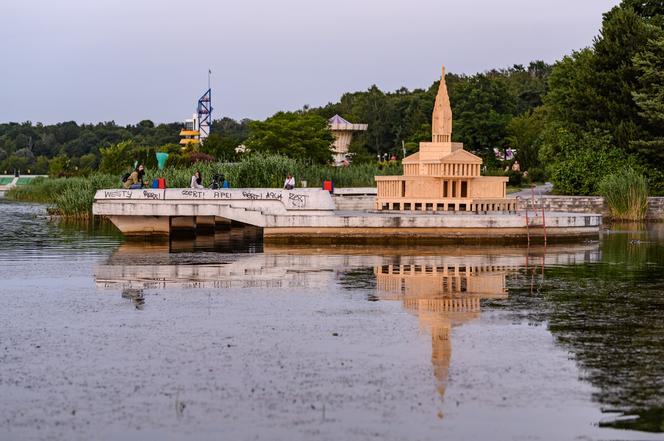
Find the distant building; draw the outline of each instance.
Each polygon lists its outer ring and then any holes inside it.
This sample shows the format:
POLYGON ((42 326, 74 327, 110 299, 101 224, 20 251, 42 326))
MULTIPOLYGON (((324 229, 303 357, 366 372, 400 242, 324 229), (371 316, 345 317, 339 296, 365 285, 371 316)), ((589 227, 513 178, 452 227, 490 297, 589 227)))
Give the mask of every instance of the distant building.
POLYGON ((184 125, 179 135, 181 139, 179 143, 185 147, 193 144, 197 145, 203 143, 210 133, 212 118, 211 93, 210 87, 201 97, 198 101, 196 113, 193 114, 191 119, 186 119, 184 125))
POLYGON ((199 144, 200 140, 199 121, 197 113, 194 113, 191 119, 185 119, 184 126, 181 130, 179 135, 181 139, 179 143, 184 146, 188 146, 191 144, 199 144))
POLYGON ((346 120, 337 114, 329 119, 329 126, 335 140, 332 146, 334 153, 334 160, 337 165, 340 165, 347 160, 349 146, 354 132, 362 131, 366 131, 369 125, 365 124, 354 124, 346 120))

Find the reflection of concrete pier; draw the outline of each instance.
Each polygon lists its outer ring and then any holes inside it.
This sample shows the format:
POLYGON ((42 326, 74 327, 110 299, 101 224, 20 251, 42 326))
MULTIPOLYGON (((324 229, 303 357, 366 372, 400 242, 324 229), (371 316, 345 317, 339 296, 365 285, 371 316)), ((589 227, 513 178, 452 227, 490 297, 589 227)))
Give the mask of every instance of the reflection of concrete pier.
POLYGON ((547 213, 545 218, 524 213, 486 212, 459 212, 455 213, 338 211, 329 192, 317 189, 298 189, 292 191, 277 189, 194 190, 188 189, 144 189, 140 190, 101 190, 97 192, 93 206, 93 214, 107 216, 125 235, 167 235, 179 231, 200 233, 222 223, 236 222, 262 228, 265 240, 282 242, 299 241, 320 241, 326 243, 366 243, 422 241, 441 243, 466 243, 489 242, 510 243, 530 238, 531 242, 543 241, 545 234, 549 242, 598 236, 601 222, 601 215, 570 213, 547 213))
POLYGON ((265 244, 260 254, 232 254, 232 248, 227 253, 197 253, 193 262, 187 253, 203 249, 211 249, 215 242, 232 240, 234 235, 238 241, 252 237, 252 232, 242 229, 211 236, 197 237, 193 240, 174 240, 162 243, 126 242, 103 264, 96 266, 94 273, 98 288, 239 288, 255 286, 275 286, 308 288, 327 284, 335 280, 337 274, 356 268, 374 268, 381 298, 422 298, 422 293, 457 293, 482 298, 503 297, 505 274, 530 266, 572 264, 599 260, 599 244, 521 248, 515 247, 368 247, 364 246, 326 247, 297 247, 265 244))
POLYGON ((454 327, 478 318, 483 299, 507 299, 506 278, 533 265, 567 265, 600 261, 599 244, 521 248, 511 247, 389 247, 344 246, 324 248, 308 246, 291 247, 267 244, 262 254, 235 254, 197 253, 193 261, 187 240, 161 244, 125 243, 103 264, 94 269, 96 285, 100 289, 120 291, 139 308, 146 301, 141 290, 178 288, 215 290, 269 288, 305 289, 312 292, 343 281, 348 274, 359 269, 374 269, 361 274, 369 278, 367 286, 372 287, 371 279, 375 279, 375 294, 371 298, 401 302, 404 308, 418 318, 422 330, 431 335, 433 372, 440 395, 444 394, 452 352, 451 332, 454 327))

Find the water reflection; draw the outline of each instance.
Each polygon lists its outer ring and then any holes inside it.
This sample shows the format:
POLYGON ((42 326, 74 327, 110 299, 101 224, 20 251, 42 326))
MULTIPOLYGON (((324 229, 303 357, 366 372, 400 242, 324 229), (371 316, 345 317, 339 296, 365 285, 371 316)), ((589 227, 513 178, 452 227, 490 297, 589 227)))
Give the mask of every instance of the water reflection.
MULTIPOLYGON (((245 253, 235 253, 232 240, 217 237, 194 242, 174 241, 164 244, 125 243, 103 263, 94 268, 97 287, 122 292, 133 290, 181 288, 234 289, 296 288, 309 292, 324 291, 334 284, 355 293, 363 292, 369 301, 399 301, 404 309, 417 317, 423 331, 431 335, 432 372, 440 397, 444 396, 452 355, 454 328, 479 318, 483 309, 505 310, 514 316, 514 320, 545 324, 560 345, 567 349, 580 367, 581 378, 590 382, 597 390, 593 398, 606 410, 631 417, 601 422, 601 426, 663 432, 662 395, 664 391, 664 315, 663 283, 664 253, 661 236, 664 229, 658 226, 652 231, 625 226, 611 230, 602 242, 533 248, 491 247, 378 247, 344 246, 329 247, 257 245, 243 245, 245 253)), ((146 296, 133 295, 136 307, 144 307, 146 296)))
POLYGON ((382 300, 400 300, 404 308, 418 317, 422 329, 431 334, 433 371, 439 393, 443 397, 452 353, 451 336, 452 327, 478 318, 480 314, 480 299, 504 299, 508 296, 505 283, 506 274, 519 268, 502 261, 481 256, 468 256, 463 258, 430 257, 426 258, 406 258, 408 263, 381 265, 373 268, 377 283, 378 298, 382 300))
POLYGON ((129 299, 135 307, 136 309, 141 310, 144 308, 145 300, 142 289, 124 288, 121 294, 122 298, 129 299))
MULTIPOLYGON (((525 404, 520 387, 533 389, 543 377, 554 390, 565 385, 568 378, 577 386, 577 376, 592 386, 593 400, 602 411, 622 413, 621 417, 607 416, 598 426, 664 433, 664 225, 613 225, 599 243, 541 248, 479 247, 279 247, 260 243, 260 235, 248 229, 236 229, 225 233, 163 243, 127 242, 101 225, 91 224, 86 232, 77 225, 46 223, 43 207, 32 204, 0 204, 4 228, 0 229, 0 252, 4 319, 10 318, 8 333, 24 328, 23 345, 6 345, 17 357, 36 353, 26 348, 35 339, 51 338, 54 357, 64 339, 98 354, 98 341, 78 332, 55 331, 66 320, 74 324, 79 317, 99 317, 94 299, 85 298, 88 310, 82 308, 75 295, 89 291, 89 268, 93 268, 96 285, 114 298, 104 304, 111 317, 102 327, 127 318, 151 325, 156 317, 173 312, 172 302, 155 302, 157 291, 175 289, 176 295, 185 297, 186 307, 179 330, 189 329, 199 298, 186 299, 193 289, 206 288, 212 301, 230 299, 238 308, 238 321, 252 320, 243 314, 248 305, 277 305, 282 299, 272 295, 296 290, 301 311, 308 311, 309 296, 325 300, 317 306, 323 315, 331 303, 344 311, 358 308, 376 324, 385 317, 398 319, 407 326, 420 322, 425 344, 416 344, 419 366, 432 375, 416 378, 428 397, 438 402, 434 384, 449 406, 451 393, 459 392, 459 376, 452 384, 447 376, 450 367, 459 367, 487 334, 487 323, 502 332, 510 324, 536 324, 549 343, 548 329, 555 342, 555 349, 538 345, 539 355, 563 350, 579 369, 563 370, 553 381, 542 367, 533 367, 535 379, 517 384, 505 405, 515 414, 525 404), (246 289, 253 299, 249 302, 237 295, 222 299, 225 293, 237 294, 237 289, 246 289), (382 315, 402 308, 411 314, 382 315), (70 307, 72 315, 60 318, 70 307), (54 279, 63 285, 52 287, 54 279)), ((575 400, 554 391, 544 398, 556 402, 551 408, 564 418, 579 417, 583 424, 599 422, 596 412, 586 418, 575 407, 565 408, 575 400)), ((403 338, 403 327, 394 327, 386 340, 359 333, 354 341, 393 342, 403 338)), ((43 355, 20 368, 41 379, 43 355)), ((520 342, 506 337, 504 351, 510 362, 520 342)), ((444 426, 465 430, 464 422, 450 412, 444 426)), ((115 341, 122 331, 114 326, 103 329, 104 341, 115 341)), ((288 321, 290 304, 281 304, 284 315, 266 315, 266 320, 288 321)), ((501 413, 503 402, 489 401, 480 403, 501 413)), ((382 351, 380 355, 403 362, 404 355, 382 351)), ((306 342, 317 345, 320 330, 312 327, 314 336, 306 342)), ((483 384, 490 388, 503 379, 491 377, 483 384)), ((255 353, 249 350, 241 361, 254 362, 255 353)), ((482 377, 482 371, 465 373, 474 381, 482 377)), ((489 372, 498 364, 495 359, 485 361, 489 372)), ((517 336, 523 328, 518 326, 506 335, 517 336)), ((315 372, 327 381, 330 372, 315 372)), ((200 325, 211 330, 212 320, 200 325)), ((492 390, 482 389, 480 393, 489 396, 492 390)), ((43 389, 45 397, 57 396, 43 389)), ((289 354, 282 344, 280 355, 289 354)), ((74 370, 85 366, 73 363, 74 370)), ((469 387, 483 387, 474 382, 469 387)))
POLYGON ((198 246, 177 241, 160 244, 129 242, 123 244, 105 263, 95 267, 95 281, 99 289, 122 290, 123 297, 132 298, 139 310, 145 304, 143 289, 201 288, 222 290, 244 288, 294 288, 310 290, 323 289, 332 283, 354 291, 366 289, 368 300, 400 301, 404 309, 417 317, 422 330, 431 335, 431 360, 438 393, 443 397, 452 353, 451 333, 453 328, 480 317, 482 301, 508 300, 507 276, 517 276, 519 272, 541 276, 546 266, 564 266, 596 262, 600 260, 599 244, 531 248, 499 247, 418 247, 414 248, 349 246, 328 248, 264 245, 262 254, 228 254, 213 246, 216 239, 208 243, 210 252, 191 253, 198 246))
POLYGON ((222 231, 217 231, 213 234, 201 234, 194 237, 172 237, 169 243, 169 251, 173 253, 202 252, 231 253, 258 253, 262 252, 262 229, 250 226, 233 228, 222 231))
MULTIPOLYGON (((623 413, 623 418, 602 422, 600 426, 664 433, 664 313, 664 224, 620 224, 612 226, 601 246, 601 261, 597 264, 585 264, 574 267, 554 267, 548 270, 541 288, 543 302, 537 308, 558 342, 573 353, 585 379, 598 388, 593 397, 605 410, 623 413)), ((518 288, 512 291, 515 297, 523 295, 518 288)))
POLYGON ((112 249, 116 248, 122 241, 122 236, 110 222, 97 219, 90 221, 79 221, 56 219, 50 219, 44 205, 30 203, 20 203, 0 198, 0 261, 5 265, 18 262, 31 261, 35 259, 60 259, 64 256, 72 255, 93 257, 100 255, 105 255, 112 249))

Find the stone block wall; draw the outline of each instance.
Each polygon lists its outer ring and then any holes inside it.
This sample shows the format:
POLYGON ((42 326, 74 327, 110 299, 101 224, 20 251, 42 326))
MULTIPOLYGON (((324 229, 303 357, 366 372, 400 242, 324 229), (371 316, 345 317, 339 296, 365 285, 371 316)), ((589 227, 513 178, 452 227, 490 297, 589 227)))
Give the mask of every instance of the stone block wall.
POLYGON ((648 199, 649 204, 648 213, 648 218, 653 220, 664 221, 664 197, 652 197, 648 199))
MULTIPOLYGON (((544 211, 582 213, 598 213, 608 216, 608 207, 603 197, 595 196, 544 196, 535 198, 537 210, 541 210, 540 199, 544 205, 544 211)), ((333 199, 337 210, 348 211, 361 211, 372 210, 375 199, 375 188, 341 188, 336 190, 333 199)), ((655 221, 664 221, 664 197, 649 197, 648 219, 655 221)), ((517 210, 533 210, 531 198, 519 198, 517 206, 517 210)))
MULTIPOLYGON (((536 210, 541 210, 543 205, 545 211, 584 213, 600 213, 604 215, 608 215, 608 209, 603 197, 571 196, 544 196, 540 197, 535 197, 534 201, 536 210)), ((518 203, 517 205, 519 210, 533 210, 533 198, 518 198, 518 203)))
MULTIPOLYGON (((608 207, 603 197, 595 196, 543 196, 535 198, 535 206, 537 210, 541 210, 542 203, 545 211, 583 213, 602 213, 605 217, 609 215, 608 207)), ((664 197, 651 197, 647 199, 649 205, 647 219, 655 221, 664 221, 664 197)), ((519 198, 517 206, 519 210, 533 210, 532 198, 519 198)))

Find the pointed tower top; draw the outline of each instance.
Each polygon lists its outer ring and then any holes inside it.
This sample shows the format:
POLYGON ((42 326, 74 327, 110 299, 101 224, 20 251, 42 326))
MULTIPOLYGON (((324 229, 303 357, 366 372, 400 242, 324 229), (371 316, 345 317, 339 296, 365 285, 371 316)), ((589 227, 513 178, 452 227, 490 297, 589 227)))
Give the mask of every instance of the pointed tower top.
POLYGON ((445 68, 443 64, 442 69, 442 74, 438 91, 435 101, 432 120, 432 142, 451 142, 452 124, 452 113, 448 94, 445 79, 445 68))

